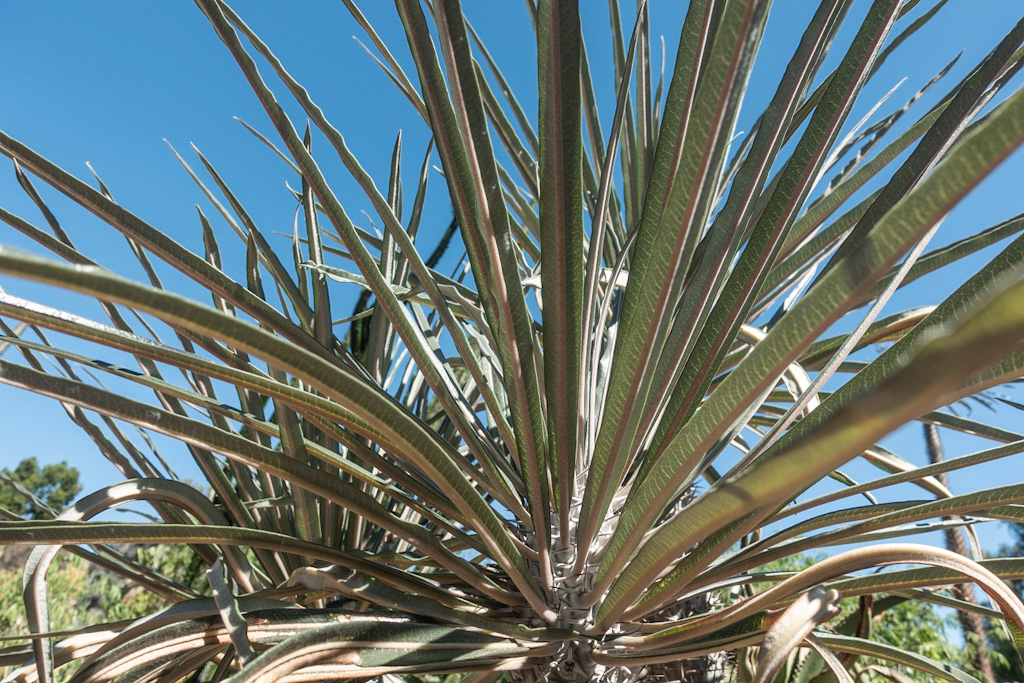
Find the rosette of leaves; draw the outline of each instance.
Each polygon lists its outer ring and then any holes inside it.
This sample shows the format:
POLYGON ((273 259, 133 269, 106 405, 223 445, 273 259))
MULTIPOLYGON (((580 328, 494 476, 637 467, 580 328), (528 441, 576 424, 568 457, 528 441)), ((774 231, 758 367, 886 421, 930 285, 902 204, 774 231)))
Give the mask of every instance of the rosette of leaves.
POLYGON ((235 12, 220 0, 197 2, 264 108, 279 142, 257 134, 292 166, 296 220, 291 247, 277 251, 210 161, 200 155, 208 180, 185 167, 246 248, 244 274, 229 276, 211 220, 200 213, 206 253, 196 254, 117 203, 104 185, 80 180, 5 133, 0 144, 48 227, 4 211, 1 218, 52 252, 51 258, 0 248, 0 272, 95 297, 108 319, 100 322, 2 293, 3 383, 58 399, 125 477, 53 518, 2 522, 0 544, 32 546, 23 590, 34 644, 0 651, 12 681, 52 681, 55 667, 79 660, 73 683, 111 680, 294 681, 463 673, 473 680, 697 680, 729 676, 772 681, 796 649, 817 658, 794 677, 846 680, 861 656, 949 681, 973 680, 959 669, 869 637, 874 600, 925 600, 999 619, 1020 647, 1024 608, 1003 581, 1024 576, 1024 559, 983 560, 897 540, 909 532, 985 519, 1021 520, 1024 485, 1011 483, 956 496, 933 477, 1024 451, 1024 438, 942 409, 1022 375, 1024 237, 1011 241, 944 300, 897 312, 882 310, 899 287, 1021 230, 1020 216, 930 252, 926 242, 952 208, 1024 141, 1024 93, 1002 90, 1021 66, 1024 23, 1016 25, 958 84, 935 79, 947 94, 909 125, 896 127, 909 105, 867 127, 848 116, 877 67, 942 7, 878 0, 853 17, 848 0, 823 0, 801 32, 773 97, 746 134, 734 130, 771 4, 768 0, 695 0, 683 9, 676 59, 662 77, 653 66, 647 7, 626 14, 612 1, 615 108, 599 114, 578 14, 595 8, 572 1, 526 3, 536 31, 538 112, 525 113, 455 0, 396 0, 408 45, 386 45, 352 3, 382 66, 433 135, 411 206, 404 201, 397 144, 389 178, 371 178, 314 98, 235 12), (47 611, 45 569, 62 545, 173 603, 146 618, 53 633, 47 611), (150 282, 124 280, 79 250, 35 188, 40 182, 55 188, 130 240, 150 282), (985 450, 921 468, 876 444, 893 429, 916 419, 990 439, 985 450), (277 101, 289 96, 366 193, 382 233, 357 226, 312 154, 312 143, 277 101), (114 542, 190 544, 208 568, 209 592, 181 586, 105 545, 114 542), (438 268, 436 240, 421 235, 429 164, 436 158, 455 214, 450 250, 465 252, 464 266, 450 276, 438 268), (132 445, 125 424, 178 439, 207 479, 208 495, 168 474, 158 457, 132 445), (153 261, 163 262, 211 293, 212 306, 164 290, 153 261), (754 571, 779 559, 851 542, 857 545, 798 572, 754 571), (155 522, 125 523, 93 517, 128 500, 150 504, 155 522), (933 588, 977 582, 991 604, 965 604, 933 588), (909 482, 921 493, 880 503, 871 492, 909 482), (352 320, 353 301, 339 301, 337 281, 368 290, 352 320), (874 472, 859 484, 838 470, 853 460, 874 472), (859 608, 838 618, 840 598, 859 598, 859 608), (259 70, 276 75, 275 94, 259 70))

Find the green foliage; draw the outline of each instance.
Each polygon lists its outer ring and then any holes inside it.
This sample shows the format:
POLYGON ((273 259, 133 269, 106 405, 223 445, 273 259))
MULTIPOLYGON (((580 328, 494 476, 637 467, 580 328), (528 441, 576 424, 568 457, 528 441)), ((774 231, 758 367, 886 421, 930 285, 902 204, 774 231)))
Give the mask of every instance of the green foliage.
MULTIPOLYGON (((77 557, 61 554, 47 581, 54 598, 52 606, 55 616, 52 626, 56 630, 69 629, 84 623, 89 601, 95 596, 96 611, 91 617, 95 619, 105 617, 105 609, 113 607, 109 587, 96 575, 91 575, 90 564, 77 557)), ((16 567, 3 567, 0 571, 0 599, 0 629, 5 637, 25 632, 27 626, 24 605, 21 600, 22 570, 16 567)))
POLYGON ((991 624, 987 631, 987 641, 990 657, 995 675, 999 681, 1024 681, 1024 669, 1018 656, 1013 642, 1003 629, 996 624, 991 624))
MULTIPOLYGON (((85 558, 62 552, 48 571, 46 581, 50 596, 51 630, 74 630, 94 623, 129 621, 140 619, 168 606, 168 602, 142 587, 103 571, 97 571, 85 558)), ((198 557, 192 549, 183 545, 136 546, 134 560, 171 580, 200 591, 206 590, 205 577, 195 571, 201 566, 198 557)), ((23 635, 28 629, 25 605, 22 599, 22 570, 16 567, 0 566, 0 637, 23 635)), ((70 679, 80 661, 74 662, 57 670, 56 680, 62 683, 70 679)), ((3 647, 16 647, 29 641, 12 640, 3 643, 3 647)), ((14 668, 0 666, 0 678, 6 677, 14 668)))
MULTIPOLYGON (((108 581, 93 572, 89 564, 77 557, 61 554, 46 582, 53 597, 51 606, 54 616, 51 626, 54 630, 74 629, 88 623, 106 620, 108 611, 120 606, 121 600, 120 591, 108 581)), ((15 636, 23 634, 29 629, 21 594, 21 569, 13 567, 1 567, 0 572, 0 636, 15 636)), ((78 663, 59 669, 56 680, 63 683, 69 679, 78 663)), ((13 671, 13 667, 0 667, 0 675, 5 677, 13 671)), ((5 647, 25 645, 28 641, 4 642, 5 647)))
POLYGON ((48 514, 33 503, 32 499, 22 495, 10 482, 22 488, 51 509, 60 512, 78 495, 82 488, 79 482, 79 473, 76 468, 68 466, 66 461, 47 464, 40 468, 35 457, 24 458, 12 471, 4 467, 0 472, 6 479, 0 481, 0 507, 26 519, 46 519, 48 514))
MULTIPOLYGON (((1003 581, 1024 577, 1024 558, 978 561, 902 537, 975 519, 1022 520, 1023 483, 955 494, 934 477, 1024 452, 1024 436, 958 416, 947 406, 1024 375, 1024 237, 1017 236, 943 300, 926 287, 910 309, 897 307, 899 287, 1024 230, 1019 214, 930 253, 925 245, 950 211, 1024 141, 1024 91, 1004 92, 1024 60, 1024 21, 954 84, 944 69, 893 114, 852 123, 868 83, 944 5, 878 0, 859 13, 845 0, 823 0, 801 33, 786 31, 792 56, 765 110, 742 110, 771 5, 767 0, 695 0, 679 13, 679 44, 664 81, 652 66, 652 34, 646 4, 628 18, 610 1, 614 43, 609 55, 585 51, 580 14, 590 3, 528 2, 536 34, 538 111, 526 114, 455 0, 395 2, 409 53, 398 58, 350 0, 345 3, 430 138, 413 194, 405 191, 402 139, 397 139, 386 179, 372 177, 322 110, 257 34, 222 0, 196 1, 266 112, 282 148, 248 127, 287 162, 285 204, 297 216, 290 245, 275 252, 263 217, 248 210, 212 161, 197 150, 202 175, 178 157, 208 203, 198 213, 201 255, 115 202, 104 183, 85 183, 2 131, 0 147, 48 228, 3 210, 0 218, 57 258, 0 248, 0 343, 18 347, 23 361, 0 358, 0 382, 57 399, 125 478, 85 496, 55 519, 0 521, 0 545, 31 546, 23 594, 28 630, 45 635, 56 623, 56 593, 44 581, 57 546, 76 546, 153 596, 101 590, 113 631, 82 661, 76 681, 324 681, 379 675, 568 681, 849 679, 871 657, 917 676, 965 682, 963 654, 940 644, 941 624, 929 609, 891 598, 971 580, 987 592, 1017 644, 1024 643, 1024 606, 1003 581), (128 239, 149 283, 120 278, 77 247, 35 184, 58 191, 128 239), (983 450, 924 467, 877 444, 890 432, 918 419, 991 441, 983 450), (95 298, 106 323, 6 295, 6 279, 29 279, 95 298), (455 219, 440 243, 465 256, 453 271, 441 271, 424 207, 432 165, 439 165, 455 219), (136 427, 178 440, 206 479, 197 486, 176 479, 162 459, 125 436, 136 427), (373 208, 369 224, 356 224, 332 185, 323 156, 336 155, 373 208), (596 95, 588 59, 610 61, 618 94, 613 117, 596 95), (169 292, 158 273, 166 266, 192 281, 210 303, 169 292), (111 522, 101 513, 127 503, 149 505, 151 522, 111 522), (109 552, 111 541, 145 544, 141 563, 109 552), (931 110, 902 118, 932 86, 946 90, 931 110), (221 258, 224 233, 242 238, 245 260, 221 258), (138 370, 111 364, 113 352, 133 357, 138 370), (303 136, 293 122, 294 107, 310 122, 303 136), (160 548, 191 545, 188 560, 160 548), (740 136, 741 111, 758 122, 740 136), (170 576, 145 568, 171 563, 170 576)), ((6 653, 44 683, 54 680, 53 637, 38 635, 31 653, 6 653)))
MULTIPOLYGON (((93 621, 108 620, 112 621, 131 620, 146 616, 166 606, 168 602, 139 586, 122 580, 107 572, 97 571, 86 559, 62 552, 48 573, 47 582, 52 598, 51 611, 54 615, 53 630, 73 629, 93 621)), ((197 555, 186 545, 161 545, 157 546, 137 546, 135 560, 174 581, 200 591, 205 590, 205 577, 195 572, 200 566, 197 555)), ((22 599, 22 573, 19 568, 6 566, 0 569, 0 606, 0 635, 9 636, 24 632, 27 623, 22 599)))
MULTIPOLYGON (((890 644, 904 650, 922 655, 939 662, 943 662, 977 676, 971 665, 970 646, 957 644, 951 634, 957 627, 955 620, 943 619, 930 604, 909 599, 887 610, 878 618, 873 633, 877 640, 890 644)), ((899 667, 900 672, 917 682, 926 683, 932 679, 923 673, 907 667, 899 667)), ((891 667, 887 662, 865 658, 865 664, 872 663, 891 667)))

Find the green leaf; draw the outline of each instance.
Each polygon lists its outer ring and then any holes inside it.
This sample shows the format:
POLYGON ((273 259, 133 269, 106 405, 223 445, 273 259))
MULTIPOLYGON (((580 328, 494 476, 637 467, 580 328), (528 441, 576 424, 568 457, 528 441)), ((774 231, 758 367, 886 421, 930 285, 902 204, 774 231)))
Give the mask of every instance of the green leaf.
MULTIPOLYGON (((4 382, 51 396, 117 418, 126 420, 179 439, 191 442, 255 468, 259 471, 288 481, 295 488, 303 489, 361 515, 368 520, 404 538, 424 551, 429 547, 437 560, 470 581, 481 582, 482 590, 497 591, 496 595, 505 593, 488 583, 475 567, 449 553, 432 534, 418 525, 405 522, 392 515, 372 497, 350 483, 232 433, 124 398, 93 387, 51 376, 0 361, 0 378, 4 382)), ((421 507, 404 495, 402 499, 415 508, 421 507)), ((318 454, 322 457, 331 455, 321 450, 318 454)))
POLYGON ((713 8, 702 2, 691 3, 681 34, 675 76, 668 92, 664 118, 648 186, 622 310, 619 337, 601 425, 596 442, 581 510, 582 538, 578 537, 576 571, 587 562, 590 539, 604 518, 614 492, 638 447, 638 432, 662 348, 670 329, 671 315, 714 196, 713 171, 721 166, 770 3, 756 0, 728 4, 711 37, 710 19, 713 8), (699 83, 688 77, 687 73, 703 72, 699 83), (710 54, 704 55, 704 45, 710 42, 710 54))
POLYGON ((871 230, 937 162, 948 149, 966 125, 995 94, 989 86, 1013 61, 1016 51, 1024 38, 1024 18, 1003 39, 966 81, 929 129, 911 155, 897 171, 825 267, 823 274, 854 250, 871 230))
POLYGON ((217 337, 237 348, 261 356, 281 370, 301 379, 337 403, 353 406, 364 422, 407 460, 426 473, 478 528, 481 538, 494 553, 496 561, 525 570, 525 563, 496 515, 456 465, 457 455, 449 452, 437 437, 380 389, 350 370, 323 362, 319 357, 253 326, 171 294, 144 288, 105 272, 72 268, 0 247, 0 271, 64 286, 114 301, 119 301, 155 315, 168 322, 217 337))
MULTIPOLYGON (((866 70, 894 19, 897 3, 880 0, 873 5, 792 156, 781 173, 768 206, 762 214, 702 332, 679 381, 680 393, 670 399, 658 438, 668 438, 665 425, 679 425, 676 418, 693 414, 698 400, 710 384, 714 368, 739 331, 743 311, 747 310, 760 281, 797 209, 809 191, 815 175, 862 85, 866 70)), ((659 515, 687 479, 693 480, 700 460, 716 441, 759 401, 754 400, 770 387, 795 358, 794 352, 845 311, 841 306, 840 287, 831 287, 830 294, 836 298, 826 307, 811 303, 814 298, 810 292, 799 304, 806 310, 816 310, 817 325, 807 325, 804 341, 794 335, 779 343, 781 323, 772 330, 775 339, 757 344, 749 356, 714 392, 696 417, 664 444, 664 452, 643 480, 635 484, 596 577, 597 592, 606 588, 659 515), (757 358, 774 346, 773 362, 762 364, 757 358)))
MULTIPOLYGON (((950 154, 950 158, 882 220, 861 247, 844 260, 842 268, 833 268, 772 330, 766 339, 731 373, 705 403, 696 422, 676 438, 681 454, 705 452, 715 434, 711 427, 744 404, 737 390, 759 391, 808 345, 809 332, 823 329, 843 306, 880 275, 961 197, 1024 140, 1024 97, 1016 95, 1003 104, 989 120, 950 154)), ((924 385, 947 392, 998 357, 1012 351, 1013 286, 949 336, 926 345, 908 365, 886 378, 889 397, 913 393, 916 399, 904 404, 898 413, 911 419, 939 405, 924 385), (958 381, 946 375, 942 385, 932 385, 938 381, 923 364, 929 355, 946 358, 970 350, 948 369, 960 368, 958 381), (984 356, 978 347, 964 346, 986 338, 992 345, 984 356), (1001 329, 992 317, 1006 314, 1007 327, 1001 329), (905 383, 893 385, 897 376, 905 383)), ((726 494, 731 503, 717 508, 717 491, 703 495, 696 505, 718 510, 704 519, 695 511, 680 516, 656 534, 617 581, 620 591, 611 593, 600 609, 603 619, 623 608, 621 595, 637 596, 666 564, 679 557, 685 548, 727 519, 734 519, 736 509, 749 510, 747 485, 741 495, 726 494), (667 544, 658 537, 674 539, 667 544)), ((783 501, 775 497, 793 493, 839 465, 897 425, 888 419, 871 423, 849 419, 830 422, 836 439, 844 427, 865 438, 847 439, 853 434, 843 434, 843 446, 821 462, 822 470, 792 456, 812 452, 824 455, 829 449, 817 450, 817 439, 804 438, 781 459, 766 455, 762 462, 783 477, 772 484, 767 471, 750 476, 758 466, 742 474, 747 482, 757 479, 755 499, 766 506, 783 501), (801 462, 797 471, 782 463, 801 462)), ((628 503, 615 537, 625 536, 636 518, 646 520, 639 528, 647 528, 653 520, 650 504, 673 477, 660 474, 656 467, 628 503)), ((882 404, 880 396, 871 396, 873 416, 882 404)), ((676 460, 666 457, 662 462, 669 471, 676 460)), ((620 552, 613 537, 608 553, 620 552)), ((732 484, 719 482, 718 489, 732 484)))
MULTIPOLYGON (((958 377, 968 377, 1017 346, 1024 324, 1024 284, 1014 284, 949 333, 926 342, 876 389, 849 403, 828 422, 773 457, 766 456, 740 474, 722 480, 683 514, 664 526, 647 542, 620 581, 627 587, 632 573, 656 556, 666 565, 696 539, 687 530, 714 527, 742 512, 749 512, 751 499, 761 503, 760 508, 774 507, 859 452, 896 426, 924 412, 932 405, 957 397, 958 377), (938 378, 933 367, 945 367, 951 374, 938 378)), ((943 505, 944 500, 929 505, 943 505)))
MULTIPOLYGON (((659 362, 660 385, 658 395, 653 404, 659 407, 658 411, 651 410, 643 431, 648 431, 694 348, 703 325, 728 279, 728 268, 734 260, 753 218, 754 202, 763 189, 769 173, 783 144, 783 135, 793 116, 800 97, 808 86, 839 23, 836 19, 848 10, 848 2, 827 2, 821 4, 804 33, 797 49, 790 61, 777 91, 761 118, 745 159, 738 169, 725 202, 699 246, 689 286, 684 289, 671 334, 666 343, 666 354, 659 362)), ((660 456, 665 434, 672 430, 688 386, 681 382, 666 405, 667 412, 657 429, 652 445, 652 452, 643 463, 637 478, 642 480, 660 456)))
MULTIPOLYGON (((481 463, 489 465, 497 456, 491 452, 496 448, 483 437, 484 429, 457 389, 452 378, 443 373, 409 316, 394 294, 378 263, 369 253, 338 200, 282 110, 260 76, 253 61, 244 50, 220 10, 229 11, 231 22, 244 32, 275 68, 318 125, 328 136, 348 167, 367 193, 414 265, 436 308, 446 312, 445 300, 437 292, 392 209, 376 189, 372 181, 348 150, 342 137, 325 119, 321 110, 310 100, 306 91, 289 76, 280 63, 235 14, 214 2, 203 3, 221 38, 230 49, 270 114, 276 127, 316 193, 364 276, 372 286, 377 298, 403 339, 451 419, 461 427, 461 433, 481 463)), ((501 489, 501 479, 490 466, 486 471, 492 476, 481 482, 489 493, 505 503, 506 507, 515 507, 511 492, 501 489)), ((450 314, 444 318, 456 341, 468 356, 468 345, 450 314)))
POLYGON ((548 410, 548 470, 553 481, 563 548, 571 545, 569 510, 574 489, 579 407, 582 333, 583 249, 581 102, 580 89, 573 85, 579 81, 581 49, 578 3, 541 0, 538 7, 537 33, 540 92, 540 196, 541 264, 545 387, 548 410))
POLYGON ((546 424, 541 405, 540 373, 535 361, 532 321, 523 294, 508 214, 502 194, 465 29, 458 2, 446 3, 437 20, 443 53, 453 85, 450 99, 420 4, 403 0, 398 5, 420 77, 424 97, 460 227, 477 282, 489 327, 493 329, 509 399, 509 408, 533 514, 532 525, 541 536, 541 548, 547 548, 548 517, 547 477, 543 474, 546 461, 546 424))
POLYGON ((20 164, 130 238, 208 289, 254 317, 267 323, 295 344, 331 362, 337 362, 323 348, 316 344, 298 327, 266 303, 226 276, 219 270, 75 177, 67 173, 28 147, 0 131, 0 153, 18 160, 20 164))
MULTIPOLYGON (((383 673, 392 672, 406 674, 424 671, 457 671, 484 665, 491 666, 503 660, 518 658, 553 650, 552 646, 535 646, 471 630, 431 624, 422 624, 390 617, 377 620, 354 614, 351 620, 337 614, 330 614, 315 628, 306 627, 294 629, 295 634, 259 656, 239 673, 227 679, 230 683, 245 683, 271 676, 276 678, 318 663, 332 664, 329 679, 359 675, 368 670, 383 673)), ((278 624, 272 624, 278 632, 285 630, 278 624)), ((267 618, 254 614, 252 618, 267 618)))

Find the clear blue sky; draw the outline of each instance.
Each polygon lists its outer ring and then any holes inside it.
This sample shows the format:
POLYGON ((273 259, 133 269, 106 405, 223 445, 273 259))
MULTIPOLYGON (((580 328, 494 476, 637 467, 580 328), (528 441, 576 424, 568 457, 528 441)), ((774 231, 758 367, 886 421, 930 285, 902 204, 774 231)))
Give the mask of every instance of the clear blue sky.
MULTIPOLYGON (((188 146, 194 142, 212 161, 265 232, 290 232, 294 205, 284 183, 298 184, 290 170, 231 117, 238 116, 270 135, 273 129, 234 63, 198 9, 190 3, 112 1, 84 3, 58 2, 0 3, 0 128, 79 176, 87 179, 89 160, 121 204, 201 254, 203 241, 193 204, 200 204, 209 217, 216 215, 162 141, 165 137, 195 168, 200 165, 188 146)), ((351 36, 363 35, 339 2, 276 3, 249 1, 233 5, 309 90, 380 185, 384 187, 395 134, 404 131, 404 175, 410 195, 427 141, 424 124, 351 36)), ((919 105, 918 114, 965 75, 1019 18, 1020 0, 952 0, 927 29, 907 43, 879 72, 851 123, 905 75, 908 80, 881 110, 882 115, 899 106, 959 51, 965 53, 954 69, 919 105)), ((53 401, 0 386, 0 466, 10 466, 32 454, 44 462, 66 459, 81 470, 86 492, 114 481, 117 475, 53 401)), ((523 2, 467 0, 466 7, 528 112, 535 110, 533 39, 523 2)), ((1020 212, 1024 206, 1019 180, 1024 174, 1024 157, 1017 153, 949 217, 933 244, 944 244, 1020 212)), ((777 0, 740 128, 766 103, 806 21, 812 2, 777 0)), ((144 278, 121 237, 53 192, 43 193, 81 250, 127 277, 144 278)), ((610 36, 604 3, 584 0, 584 27, 605 117, 611 117, 613 86, 606 50, 610 36)), ((320 138, 313 143, 323 168, 353 218, 370 207, 320 138)), ((0 285, 13 294, 98 317, 95 305, 23 282, 4 280, 0 285)), ((362 2, 371 20, 407 66, 402 32, 390 2, 362 2)), ((652 0, 652 27, 672 51, 685 4, 675 0, 652 0)), ((10 166, 0 165, 0 205, 42 226, 42 220, 15 182, 10 166)), ((427 215, 429 228, 440 230, 450 220, 449 202, 435 173, 427 215)), ((935 303, 969 271, 964 268, 913 289, 919 302, 935 303)), ((1006 483, 1006 463, 954 481, 954 490, 965 491, 1006 483)), ((231 275, 241 280, 241 246, 223 223, 214 220, 231 275)), ((888 440, 890 447, 918 463, 924 460, 917 430, 888 440)), ((977 447, 969 438, 946 436, 948 456, 961 455, 977 447)), ((158 441, 165 455, 188 474, 187 454, 167 441, 158 441)), ((12 230, 2 231, 0 243, 38 250, 12 230)), ((1007 537, 999 528, 984 532, 984 546, 993 549, 1007 537)), ((1012 428, 1024 415, 1005 411, 990 418, 1012 428)), ((868 3, 858 2, 851 16, 862 16, 868 3)), ((347 302, 337 310, 338 318, 351 308, 347 302)), ((914 16, 934 3, 923 1, 914 16)), ((305 119, 289 104, 299 124, 305 119)))

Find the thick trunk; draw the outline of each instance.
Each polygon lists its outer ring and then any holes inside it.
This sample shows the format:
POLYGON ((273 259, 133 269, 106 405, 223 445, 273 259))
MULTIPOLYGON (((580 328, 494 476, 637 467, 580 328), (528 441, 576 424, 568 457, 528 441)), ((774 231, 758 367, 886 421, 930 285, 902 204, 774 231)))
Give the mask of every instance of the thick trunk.
MULTIPOLYGON (((974 656, 972 662, 987 683, 997 683, 987 652, 984 624, 981 616, 972 612, 958 611, 958 616, 966 641, 974 644, 974 656)), ((934 464, 943 461, 943 451, 937 428, 930 424, 925 424, 924 428, 929 461, 934 464)), ((967 551, 962 529, 958 527, 945 530, 947 549, 967 557, 967 551)), ((955 586, 955 592, 960 599, 968 603, 977 604, 972 583, 962 583, 955 586)), ((948 481, 944 472, 935 476, 944 487, 948 489, 948 481)))

